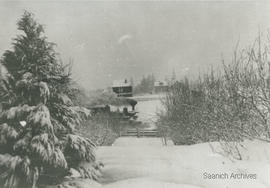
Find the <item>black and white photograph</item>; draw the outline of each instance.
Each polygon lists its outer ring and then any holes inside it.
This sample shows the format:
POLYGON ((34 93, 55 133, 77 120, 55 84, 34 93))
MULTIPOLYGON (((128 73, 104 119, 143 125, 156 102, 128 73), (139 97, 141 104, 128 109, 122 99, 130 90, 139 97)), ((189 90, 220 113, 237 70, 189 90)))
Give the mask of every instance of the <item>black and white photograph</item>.
POLYGON ((0 0, 0 188, 253 188, 270 188, 270 1, 262 0, 92 0, 0 0))

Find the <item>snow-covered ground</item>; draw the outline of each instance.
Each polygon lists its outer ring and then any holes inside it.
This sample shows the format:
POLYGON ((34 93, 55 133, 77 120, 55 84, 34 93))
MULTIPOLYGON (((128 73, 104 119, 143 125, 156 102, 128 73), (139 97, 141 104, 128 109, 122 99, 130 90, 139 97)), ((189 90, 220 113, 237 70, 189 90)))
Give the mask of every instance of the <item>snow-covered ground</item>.
POLYGON ((163 108, 161 100, 162 97, 165 97, 161 95, 143 95, 145 96, 140 96, 134 97, 132 98, 138 101, 138 102, 136 106, 136 111, 138 111, 138 118, 137 120, 142 122, 148 125, 148 129, 154 129, 155 127, 155 123, 157 119, 157 112, 161 111, 163 108))
MULTIPOLYGON (((105 165, 102 179, 103 187, 108 188, 171 188, 177 187, 182 188, 194 188, 198 187, 205 188, 239 188, 243 187, 248 188, 263 188, 270 187, 270 166, 269 162, 270 150, 270 144, 257 141, 247 141, 245 144, 246 148, 243 151, 244 160, 240 161, 232 161, 217 153, 214 153, 208 143, 185 146, 174 146, 172 143, 167 146, 163 146, 160 138, 135 138, 125 137, 117 139, 113 146, 107 147, 102 147, 98 148, 97 153, 98 159, 102 161, 105 165), (229 178, 209 179, 205 179, 204 175, 209 173, 218 174, 228 174, 229 178), (236 179, 230 178, 232 173, 237 174, 250 174, 256 179, 236 179)), ((213 146, 218 149, 218 143, 212 143, 213 146)))
MULTIPOLYGON (((220 154, 220 145, 217 143, 209 143, 198 144, 189 146, 175 146, 170 140, 167 146, 163 146, 161 138, 149 138, 121 137, 114 142, 113 146, 102 146, 97 149, 97 158, 105 164, 101 178, 101 188, 196 188, 270 188, 270 143, 266 143, 259 141, 247 141, 242 144, 246 147, 241 148, 241 152, 243 160, 239 161, 227 158, 220 154), (242 176, 249 176, 249 179, 242 176)), ((151 95, 147 96, 137 96, 138 103, 135 108, 138 112, 138 120, 148 125, 150 130, 156 127, 154 122, 158 119, 156 113, 162 109, 162 104, 160 100, 163 97, 159 95, 151 95)), ((100 186, 98 183, 96 186, 89 186, 89 188, 100 186)))
POLYGON ((136 100, 137 101, 151 100, 164 98, 166 95, 165 93, 161 93, 157 94, 150 94, 136 95, 132 97, 129 98, 136 100))

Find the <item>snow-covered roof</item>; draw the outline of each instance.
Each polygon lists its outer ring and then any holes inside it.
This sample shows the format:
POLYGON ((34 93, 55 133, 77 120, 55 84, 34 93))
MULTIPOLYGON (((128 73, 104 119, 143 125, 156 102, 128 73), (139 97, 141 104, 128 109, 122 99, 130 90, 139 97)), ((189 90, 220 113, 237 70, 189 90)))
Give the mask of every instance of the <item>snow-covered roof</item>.
POLYGON ((155 83, 154 81, 154 86, 168 86, 168 83, 165 81, 156 81, 155 83))
POLYGON ((131 86, 131 83, 129 81, 125 80, 116 80, 113 82, 113 86, 111 87, 127 87, 131 86))

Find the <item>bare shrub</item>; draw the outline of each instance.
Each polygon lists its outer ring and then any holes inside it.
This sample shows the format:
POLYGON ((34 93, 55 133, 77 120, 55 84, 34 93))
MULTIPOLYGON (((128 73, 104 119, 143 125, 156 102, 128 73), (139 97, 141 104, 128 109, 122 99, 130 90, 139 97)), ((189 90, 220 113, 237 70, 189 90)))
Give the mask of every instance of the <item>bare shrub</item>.
POLYGON ((175 144, 192 144, 202 142, 219 141, 224 150, 240 159, 242 158, 238 148, 238 144, 245 139, 257 139, 269 141, 270 134, 269 129, 270 97, 269 86, 270 82, 269 75, 270 66, 269 55, 269 45, 265 44, 262 46, 261 33, 251 46, 243 50, 236 49, 233 56, 232 62, 227 66, 223 61, 223 70, 219 75, 216 70, 211 70, 210 73, 204 75, 192 82, 187 79, 183 81, 174 83, 169 90, 163 104, 165 108, 165 112, 159 115, 159 121, 158 126, 169 127, 170 131, 168 132, 175 144))
POLYGON ((115 139, 119 137, 123 128, 122 126, 123 126, 120 121, 120 117, 118 117, 118 114, 110 113, 100 113, 86 120, 80 128, 79 131, 81 134, 91 139, 97 146, 110 145, 115 141, 115 139))
POLYGON ((112 144, 118 136, 108 125, 96 122, 92 120, 88 120, 88 121, 84 123, 88 125, 86 125, 80 129, 81 134, 91 139, 97 146, 112 145, 112 144))

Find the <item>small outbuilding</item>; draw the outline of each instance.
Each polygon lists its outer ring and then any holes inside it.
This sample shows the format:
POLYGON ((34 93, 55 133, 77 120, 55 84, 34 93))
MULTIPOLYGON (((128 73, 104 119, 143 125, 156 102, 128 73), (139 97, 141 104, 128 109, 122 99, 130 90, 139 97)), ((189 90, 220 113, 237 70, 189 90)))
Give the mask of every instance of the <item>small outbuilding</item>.
POLYGON ((154 83, 154 92, 156 93, 160 93, 167 92, 169 87, 168 83, 164 81, 157 81, 155 82, 154 83))

